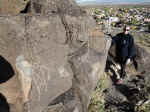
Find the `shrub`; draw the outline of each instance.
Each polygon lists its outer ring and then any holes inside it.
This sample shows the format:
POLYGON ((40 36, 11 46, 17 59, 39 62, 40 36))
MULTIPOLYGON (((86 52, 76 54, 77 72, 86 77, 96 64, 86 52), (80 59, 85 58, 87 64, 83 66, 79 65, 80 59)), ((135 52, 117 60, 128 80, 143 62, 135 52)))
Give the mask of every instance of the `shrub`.
POLYGON ((132 25, 136 25, 137 24, 137 20, 136 19, 132 19, 131 22, 132 25))

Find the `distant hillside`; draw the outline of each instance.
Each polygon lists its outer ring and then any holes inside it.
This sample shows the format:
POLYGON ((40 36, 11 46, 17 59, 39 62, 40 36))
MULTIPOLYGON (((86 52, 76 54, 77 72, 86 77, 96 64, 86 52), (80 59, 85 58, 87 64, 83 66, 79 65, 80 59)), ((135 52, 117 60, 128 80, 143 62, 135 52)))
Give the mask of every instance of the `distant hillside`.
POLYGON ((137 1, 132 2, 134 1, 125 2, 124 0, 123 1, 119 2, 121 1, 116 2, 112 1, 108 1, 104 2, 100 1, 90 1, 78 3, 80 5, 117 5, 120 4, 118 5, 122 4, 120 5, 127 4, 134 4, 147 5, 149 4, 150 6, 150 1, 146 2, 142 1, 135 2, 137 1))
POLYGON ((143 4, 93 4, 81 5, 83 4, 79 5, 85 9, 94 8, 107 8, 105 7, 112 8, 140 8, 145 7, 146 8, 150 8, 150 3, 147 3, 143 4))

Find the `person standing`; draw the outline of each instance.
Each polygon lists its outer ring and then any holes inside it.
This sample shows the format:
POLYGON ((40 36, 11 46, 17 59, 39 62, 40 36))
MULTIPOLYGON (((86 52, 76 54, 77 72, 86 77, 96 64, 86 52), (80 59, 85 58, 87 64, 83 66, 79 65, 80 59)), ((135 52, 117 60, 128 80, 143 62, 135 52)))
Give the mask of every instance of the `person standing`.
POLYGON ((129 26, 125 26, 123 29, 123 32, 118 34, 114 37, 112 39, 112 45, 115 44, 116 44, 116 58, 118 61, 121 67, 120 77, 121 78, 117 80, 117 82, 118 84, 122 82, 122 80, 126 75, 125 69, 127 64, 129 64, 134 57, 134 40, 133 36, 129 33, 130 28, 129 26))

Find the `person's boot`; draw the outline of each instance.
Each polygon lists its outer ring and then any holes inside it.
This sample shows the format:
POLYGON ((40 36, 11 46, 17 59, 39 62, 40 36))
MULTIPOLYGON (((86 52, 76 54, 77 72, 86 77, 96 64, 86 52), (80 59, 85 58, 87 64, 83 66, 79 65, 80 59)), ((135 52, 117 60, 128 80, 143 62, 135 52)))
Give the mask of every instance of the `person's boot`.
POLYGON ((126 77, 126 72, 125 72, 121 74, 119 80, 118 78, 116 84, 122 84, 123 83, 123 79, 127 78, 126 77))
POLYGON ((121 78, 117 80, 116 84, 122 84, 123 82, 122 78, 121 78))

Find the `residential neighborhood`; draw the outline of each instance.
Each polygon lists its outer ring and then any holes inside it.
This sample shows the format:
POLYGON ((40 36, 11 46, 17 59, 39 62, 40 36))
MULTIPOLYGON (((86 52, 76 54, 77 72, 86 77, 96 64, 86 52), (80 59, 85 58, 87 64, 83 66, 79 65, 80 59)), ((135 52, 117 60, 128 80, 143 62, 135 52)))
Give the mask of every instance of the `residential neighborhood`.
MULTIPOLYGON (((131 34, 134 40, 135 45, 135 49, 139 48, 137 46, 138 46, 144 50, 148 53, 150 53, 150 6, 141 5, 135 6, 137 5, 131 5, 129 6, 125 4, 121 5, 108 5, 110 6, 104 5, 97 5, 89 7, 88 12, 96 21, 97 25, 97 29, 99 30, 106 35, 108 35, 105 37, 111 37, 110 40, 112 38, 112 43, 114 42, 112 37, 118 37, 116 35, 124 33, 127 31, 131 34), (130 26, 128 30, 127 29, 124 25, 130 26), (126 30, 124 29, 122 28, 126 28, 126 30)), ((143 104, 145 102, 136 100, 136 104, 132 106, 133 102, 135 99, 139 99, 141 98, 137 98, 150 92, 146 92, 141 94, 140 95, 136 93, 135 98, 130 92, 128 97, 126 95, 128 91, 127 86, 131 87, 132 85, 127 84, 122 84, 115 86, 115 83, 112 83, 114 79, 115 70, 117 69, 112 69, 108 72, 106 68, 106 77, 100 80, 100 82, 95 91, 92 98, 89 110, 89 112, 150 112, 150 100, 148 102, 145 100, 147 104, 143 104), (123 97, 124 96, 126 97, 121 99, 119 94, 118 95, 118 91, 120 91, 123 97), (112 82, 107 82, 107 75, 112 82), (108 83, 108 88, 104 90, 103 88, 107 88, 106 87, 108 83), (128 98, 131 96, 133 99, 128 98), (139 102, 143 102, 140 105, 139 102), (113 71, 111 74, 111 70, 113 71), (113 91, 117 91, 116 93, 113 91), (111 83, 112 85, 110 88, 111 83), (102 90, 102 92, 99 91, 102 90)), ((128 72, 127 71, 129 81, 123 81, 125 82, 131 82, 131 78, 133 75, 133 71, 135 70, 136 71, 134 67, 133 68, 133 69, 131 68, 132 73, 128 72)), ((118 50, 116 46, 111 46, 109 52, 110 56, 114 54, 112 54, 113 49, 119 51, 117 52, 121 53, 120 49, 118 50)), ((131 65, 130 64, 126 70, 126 71, 130 69, 131 65)), ((140 49, 139 50, 139 54, 140 52, 143 56, 142 52, 144 52, 140 49)), ((120 36, 122 37, 122 39, 127 37, 124 36, 120 36)), ((138 67, 140 65, 139 61, 138 63, 138 67)), ((135 79, 136 83, 137 85, 137 79, 135 79)), ((140 90, 140 92, 145 92, 142 90, 140 90)), ((150 99, 150 94, 148 98, 146 99, 150 99)), ((112 63, 108 61, 108 64, 112 63)), ((136 77, 137 73, 135 73, 134 77, 135 75, 136 77)), ((139 75, 143 76, 143 73, 139 75)), ((111 60, 109 56, 107 57, 111 60)), ((144 67, 145 66, 141 64, 141 66, 143 66, 144 67)), ((127 41, 123 41, 123 43, 125 42, 127 41)), ((145 60, 146 56, 144 56, 145 60)), ((120 46, 122 47, 123 44, 120 46)), ((120 69, 119 72, 117 73, 120 73, 120 69)), ((138 57, 138 55, 135 56, 138 57)))
POLYGON ((92 15, 96 21, 98 25, 101 25, 113 27, 120 27, 124 25, 125 24, 130 25, 133 30, 143 31, 150 32, 150 7, 141 8, 143 7, 137 8, 110 8, 107 7, 103 8, 92 8, 92 15))

